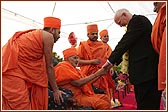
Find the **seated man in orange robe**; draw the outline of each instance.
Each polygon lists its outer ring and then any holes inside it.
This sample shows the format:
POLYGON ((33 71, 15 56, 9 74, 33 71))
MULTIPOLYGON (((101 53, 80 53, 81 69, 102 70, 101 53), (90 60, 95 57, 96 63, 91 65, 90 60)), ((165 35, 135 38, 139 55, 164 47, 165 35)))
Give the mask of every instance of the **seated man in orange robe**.
POLYGON ((80 106, 90 106, 94 109, 101 110, 106 110, 110 109, 111 106, 110 101, 107 95, 103 94, 95 94, 93 91, 90 83, 93 81, 97 80, 99 77, 105 74, 106 74, 108 67, 105 69, 104 68, 100 69, 96 72, 95 73, 88 76, 85 75, 81 73, 79 69, 76 68, 78 63, 78 58, 76 50, 77 49, 73 47, 63 51, 64 59, 64 61, 59 63, 55 67, 55 78, 57 82, 57 84, 61 87, 70 89, 73 93, 74 94, 73 98, 77 100, 77 105, 80 106))
POLYGON ((53 90, 54 101, 59 105, 62 99, 63 102, 62 95, 63 91, 59 91, 55 80, 54 79, 54 70, 52 62, 52 49, 54 44, 60 37, 60 33, 61 21, 59 18, 51 17, 45 17, 44 20, 44 29, 33 29, 25 31, 16 32, 10 40, 3 46, 2 51, 2 109, 5 110, 48 110, 48 79, 53 90))
MULTIPOLYGON (((92 24, 87 26, 87 35, 89 39, 86 41, 82 41, 77 49, 79 58, 79 65, 82 73, 87 75, 88 76, 94 73, 101 68, 101 66, 105 63, 107 59, 107 55, 106 50, 107 50, 102 41, 98 41, 98 28, 97 24, 92 24)), ((93 86, 97 88, 103 89, 109 97, 110 100, 110 98, 107 78, 105 77, 112 77, 108 74, 105 76, 105 75, 100 77, 97 81, 92 83, 93 86)))

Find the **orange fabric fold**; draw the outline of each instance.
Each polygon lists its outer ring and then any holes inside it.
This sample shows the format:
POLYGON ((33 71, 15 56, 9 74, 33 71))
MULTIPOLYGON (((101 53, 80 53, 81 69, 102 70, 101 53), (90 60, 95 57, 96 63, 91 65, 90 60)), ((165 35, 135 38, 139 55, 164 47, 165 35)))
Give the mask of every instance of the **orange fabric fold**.
POLYGON ((5 75, 6 76, 2 76, 2 109, 5 110, 31 110, 31 106, 29 93, 26 83, 23 82, 25 81, 20 78, 15 76, 5 75))
POLYGON ((87 33, 96 32, 98 32, 98 28, 97 24, 90 24, 92 25, 88 25, 87 28, 87 33))
POLYGON ((79 70, 75 68, 68 62, 64 61, 57 64, 54 69, 55 69, 55 76, 57 84, 62 87, 70 89, 73 93, 74 94, 73 98, 77 100, 77 105, 80 106, 90 106, 94 108, 94 109, 103 110, 109 110, 111 106, 110 103, 110 101, 106 95, 102 94, 94 94, 94 93, 90 84, 89 82, 81 87, 79 87, 71 85, 71 81, 72 81, 85 77, 79 70))
MULTIPOLYGON (((88 60, 97 59, 97 58, 101 59, 105 59, 106 50, 104 47, 104 46, 103 42, 98 41, 93 43, 94 42, 92 42, 89 40, 81 42, 78 48, 77 49, 78 55, 80 58, 81 59, 88 60)), ((84 74, 89 75, 96 72, 99 68, 99 66, 91 65, 83 65, 85 66, 80 66, 81 72, 84 74)))
POLYGON ((77 51, 76 48, 72 47, 73 48, 69 48, 63 51, 64 59, 70 57, 74 55, 77 55, 77 51))
POLYGON ((152 44, 157 53, 161 52, 160 51, 160 49, 163 33, 163 32, 166 26, 166 4, 163 4, 162 8, 160 9, 156 18, 155 22, 153 26, 151 37, 152 44))
POLYGON ((158 89, 160 90, 164 90, 166 88, 166 84, 162 84, 162 82, 167 82, 166 79, 166 27, 163 34, 162 43, 160 49, 159 61, 158 68, 158 89))
MULTIPOLYGON (((48 79, 46 71, 44 55, 43 54, 42 34, 42 30, 29 30, 21 32, 16 32, 14 36, 8 41, 2 49, 2 61, 3 59, 2 66, 2 77, 6 79, 3 80, 10 79, 12 80, 9 82, 3 81, 3 90, 2 88, 4 101, 2 101, 7 103, 3 103, 4 108, 8 106, 4 104, 6 104, 10 105, 10 109, 17 109, 14 104, 17 99, 17 104, 21 104, 24 99, 22 96, 24 97, 25 95, 27 103, 23 103, 21 108, 19 109, 24 109, 24 106, 28 111, 28 106, 26 106, 29 102, 30 106, 32 102, 28 99, 34 97, 29 94, 34 93, 34 91, 40 91, 41 94, 46 94, 43 96, 45 100, 47 96, 46 90, 48 89, 48 79), (13 90, 6 85, 13 85, 17 87, 13 90), (12 93, 13 91, 17 92, 13 95, 12 93), (30 92, 26 92, 29 88, 30 92), (39 90, 44 89, 44 92, 39 90), (32 89, 34 87, 37 89, 32 89)), ((31 109, 47 109, 46 102, 42 102, 45 104, 41 104, 41 102, 38 106, 37 104, 38 108, 34 108, 31 105, 31 109), (45 106, 45 108, 42 107, 45 106)), ((38 102, 38 99, 33 101, 38 102)))
POLYGON ((51 17, 45 17, 44 20, 44 27, 58 28, 61 28, 61 20, 59 18, 51 17))
MULTIPOLYGON (((90 60, 99 58, 101 61, 102 62, 98 65, 82 65, 84 66, 80 65, 81 72, 84 74, 89 75, 90 75, 94 73, 99 69, 100 69, 103 64, 107 61, 108 55, 110 55, 112 51, 108 51, 108 54, 107 52, 107 48, 103 42, 99 41, 95 42, 90 42, 92 41, 89 40, 81 42, 77 50, 78 52, 78 56, 81 58, 79 59, 90 60)), ((105 76, 101 76, 97 81, 93 83, 93 85, 102 89, 106 91, 107 93, 108 91, 110 82, 107 81, 110 81, 106 79, 106 77, 111 78, 106 75, 105 76)))
POLYGON ((155 50, 159 55, 158 73, 158 89, 161 90, 165 89, 166 85, 165 84, 161 84, 161 82, 165 82, 166 80, 166 3, 164 3, 159 11, 154 24, 153 27, 151 37, 151 39, 153 47, 155 50))
MULTIPOLYGON (((60 62, 55 68, 55 77, 58 84, 58 85, 60 84, 62 85, 70 83, 71 81, 79 79, 84 77, 85 76, 81 74, 79 70, 75 68, 68 62, 64 61, 65 62, 60 62)), ((74 89, 73 85, 71 88, 67 87, 70 89, 75 92, 73 93, 75 94, 79 94, 81 93, 80 88, 81 89, 83 93, 89 96, 89 95, 93 95, 94 94, 92 88, 90 84, 88 84, 90 83, 86 84, 81 87, 79 87, 79 89, 74 89)))
POLYGON ((108 59, 112 52, 112 50, 110 46, 106 43, 104 43, 104 48, 105 46, 106 50, 105 58, 108 59))
POLYGON ((16 41, 17 38, 21 35, 25 33, 27 33, 31 31, 34 31, 32 30, 29 30, 21 32, 16 32, 13 37, 9 39, 7 43, 2 47, 2 60, 3 58, 2 63, 2 72, 4 73, 8 70, 12 69, 17 68, 18 53, 19 51, 18 45, 16 41))
POLYGON ((48 87, 44 88, 41 87, 36 85, 32 85, 31 94, 31 108, 34 110, 47 110, 48 108, 48 87))

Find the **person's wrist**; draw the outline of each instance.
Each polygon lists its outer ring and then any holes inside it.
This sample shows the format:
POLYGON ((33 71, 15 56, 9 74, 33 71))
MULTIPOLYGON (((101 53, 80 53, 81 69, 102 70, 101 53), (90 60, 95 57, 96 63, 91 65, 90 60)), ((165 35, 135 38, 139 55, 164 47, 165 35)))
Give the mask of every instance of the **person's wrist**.
POLYGON ((53 88, 53 92, 57 92, 58 90, 57 86, 54 90, 53 88))
POLYGON ((53 90, 53 92, 56 92, 58 90, 53 90))

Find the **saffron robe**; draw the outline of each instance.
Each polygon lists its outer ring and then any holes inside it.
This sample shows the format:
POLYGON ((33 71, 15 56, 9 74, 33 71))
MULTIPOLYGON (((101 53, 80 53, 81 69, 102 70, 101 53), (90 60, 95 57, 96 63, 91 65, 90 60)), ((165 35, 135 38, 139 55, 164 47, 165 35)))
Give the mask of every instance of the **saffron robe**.
MULTIPOLYGON (((99 41, 93 42, 88 39, 89 40, 81 42, 77 50, 79 58, 85 60, 99 59, 98 58, 102 61, 101 62, 99 65, 81 65, 80 68, 82 73, 88 75, 90 75, 96 72, 107 60, 107 59, 111 53, 112 51, 109 50, 109 47, 105 46, 105 44, 101 41, 99 41)), ((93 83, 94 86, 102 89, 106 91, 108 95, 110 94, 109 91, 109 87, 114 87, 114 81, 113 81, 111 76, 109 75, 111 74, 106 74, 108 75, 102 76, 97 81, 93 83)))
POLYGON ((9 110, 44 110, 48 109, 48 79, 46 71, 45 62, 43 51, 42 36, 42 30, 38 29, 40 30, 29 30, 15 33, 12 38, 9 39, 7 43, 3 46, 2 51, 2 109, 9 110))
POLYGON ((74 68, 69 62, 65 61, 64 61, 57 64, 54 69, 55 69, 55 76, 57 84, 61 87, 70 89, 73 93, 74 94, 73 98, 77 100, 77 105, 80 106, 90 106, 94 108, 94 109, 103 110, 107 110, 111 108, 109 97, 104 94, 94 94, 93 90, 92 89, 91 85, 88 81, 88 83, 83 85, 84 86, 73 86, 71 83, 71 81, 77 80, 86 76, 87 75, 82 74, 79 69, 74 68))
MULTIPOLYGON (((107 93, 111 100, 113 97, 113 89, 115 89, 114 80, 113 80, 111 75, 110 75, 108 71, 108 74, 105 76, 108 84, 108 92, 107 93)), ((106 52, 105 57, 105 61, 107 61, 107 60, 111 54, 112 52, 112 50, 110 46, 106 43, 104 43, 104 45, 106 52)))
POLYGON ((104 46, 106 50, 105 58, 108 59, 112 52, 112 50, 110 46, 106 43, 104 43, 104 46))
POLYGON ((158 90, 164 90, 166 86, 166 84, 163 84, 161 83, 166 81, 166 3, 164 3, 159 11, 154 24, 153 27, 151 37, 152 37, 151 39, 153 47, 155 50, 159 55, 158 74, 158 90))

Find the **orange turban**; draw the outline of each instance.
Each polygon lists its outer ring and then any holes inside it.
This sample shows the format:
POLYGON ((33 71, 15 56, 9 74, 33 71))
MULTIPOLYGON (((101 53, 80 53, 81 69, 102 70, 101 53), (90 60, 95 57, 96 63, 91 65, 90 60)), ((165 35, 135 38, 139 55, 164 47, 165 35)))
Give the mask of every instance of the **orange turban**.
POLYGON ((105 29, 103 30, 99 33, 101 39, 104 35, 108 35, 108 31, 105 29))
POLYGON ((72 47, 73 48, 69 48, 63 51, 64 59, 70 57, 74 55, 77 55, 77 51, 76 48, 72 47))
POLYGON ((68 39, 71 45, 74 45, 77 41, 77 39, 74 33, 75 32, 71 32, 69 35, 68 39))
POLYGON ((59 18, 51 17, 45 17, 44 20, 44 27, 58 28, 62 27, 61 26, 61 20, 59 18))
POLYGON ((98 32, 98 28, 97 24, 91 24, 93 25, 88 25, 87 28, 87 33, 96 32, 98 32))

